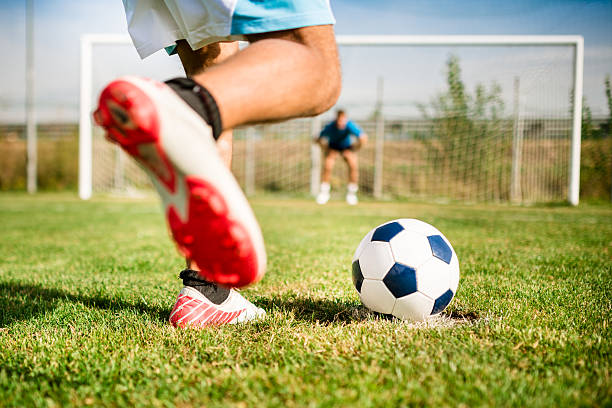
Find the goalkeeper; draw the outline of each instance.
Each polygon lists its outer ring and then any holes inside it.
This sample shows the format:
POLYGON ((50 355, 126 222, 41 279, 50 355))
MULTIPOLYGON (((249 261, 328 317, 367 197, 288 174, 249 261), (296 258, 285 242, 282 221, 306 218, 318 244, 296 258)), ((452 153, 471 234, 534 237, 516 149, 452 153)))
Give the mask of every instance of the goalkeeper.
POLYGON ((349 182, 347 188, 346 200, 349 205, 356 205, 358 202, 357 194, 358 188, 358 161, 356 151, 362 147, 367 141, 367 135, 355 123, 349 120, 345 110, 338 110, 336 114, 336 119, 327 124, 321 132, 317 141, 324 150, 324 166, 320 191, 316 198, 317 204, 326 204, 330 197, 330 182, 331 174, 336 159, 340 154, 348 166, 348 174, 349 182))

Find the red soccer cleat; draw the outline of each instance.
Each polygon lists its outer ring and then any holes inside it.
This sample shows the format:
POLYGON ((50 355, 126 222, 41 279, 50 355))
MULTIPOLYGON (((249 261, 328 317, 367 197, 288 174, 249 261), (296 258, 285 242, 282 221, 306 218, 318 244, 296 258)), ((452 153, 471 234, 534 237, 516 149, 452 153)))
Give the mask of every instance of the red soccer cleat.
POLYGON ((150 177, 161 198, 170 230, 180 252, 187 258, 195 261, 204 279, 233 287, 243 287, 261 279, 265 271, 266 256, 260 228, 248 203, 238 184, 219 156, 210 126, 175 92, 168 85, 152 80, 133 77, 124 77, 110 83, 101 93, 98 108, 94 114, 95 121, 106 129, 109 140, 118 144, 141 164, 150 177))

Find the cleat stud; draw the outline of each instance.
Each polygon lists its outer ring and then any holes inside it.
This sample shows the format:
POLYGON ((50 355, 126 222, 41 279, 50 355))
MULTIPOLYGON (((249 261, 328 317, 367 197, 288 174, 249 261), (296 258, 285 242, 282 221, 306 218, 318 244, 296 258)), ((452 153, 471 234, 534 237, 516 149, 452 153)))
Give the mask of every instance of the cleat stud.
POLYGON ((197 187, 192 190, 192 196, 196 199, 200 200, 204 200, 207 199, 210 194, 210 191, 205 188, 201 187, 197 187))
POLYGON ((232 236, 235 241, 240 242, 244 241, 246 237, 245 231, 239 226, 237 225, 232 225, 229 230, 229 234, 232 236))
POLYGON ((94 121, 100 126, 104 125, 102 115, 99 109, 98 109, 93 113, 94 121))
POLYGON ((240 258, 245 258, 249 253, 249 246, 247 245, 244 242, 240 245, 238 245, 235 251, 236 256, 237 256, 240 258))
POLYGON ((221 240, 220 244, 222 248, 229 249, 237 247, 236 242, 230 238, 229 237, 222 240, 221 240))
POLYGON ((237 274, 231 274, 223 276, 224 282, 225 283, 230 284, 234 284, 238 282, 240 278, 241 277, 237 274))
POLYGON ((211 195, 208 202, 211 209, 214 214, 219 216, 220 215, 224 215, 227 211, 226 207, 223 201, 219 196, 215 195, 211 195))

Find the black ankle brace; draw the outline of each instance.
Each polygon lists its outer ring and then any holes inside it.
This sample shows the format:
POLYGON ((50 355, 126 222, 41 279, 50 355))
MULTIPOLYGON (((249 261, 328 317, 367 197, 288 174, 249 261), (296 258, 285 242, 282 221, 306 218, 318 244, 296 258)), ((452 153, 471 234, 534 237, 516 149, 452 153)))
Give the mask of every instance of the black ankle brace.
POLYGON ((195 111, 211 126, 214 139, 217 140, 222 131, 222 126, 220 114, 217 104, 214 98, 205 88, 189 78, 174 78, 164 82, 172 89, 195 111))
POLYGON ((197 271, 189 269, 186 269, 180 272, 179 278, 183 279, 183 284, 197 290, 201 293, 213 303, 219 305, 227 299, 230 293, 230 289, 202 279, 197 271))

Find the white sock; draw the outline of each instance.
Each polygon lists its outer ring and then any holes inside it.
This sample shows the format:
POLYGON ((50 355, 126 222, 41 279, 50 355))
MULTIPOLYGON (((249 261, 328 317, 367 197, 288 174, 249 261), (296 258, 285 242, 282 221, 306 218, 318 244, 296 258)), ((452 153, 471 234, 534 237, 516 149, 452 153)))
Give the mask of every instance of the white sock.
POLYGON ((326 182, 322 182, 320 185, 320 192, 325 193, 329 193, 330 191, 330 184, 326 182))
POLYGON ((349 183, 347 187, 347 189, 348 193, 355 194, 358 190, 358 185, 355 183, 349 183))

